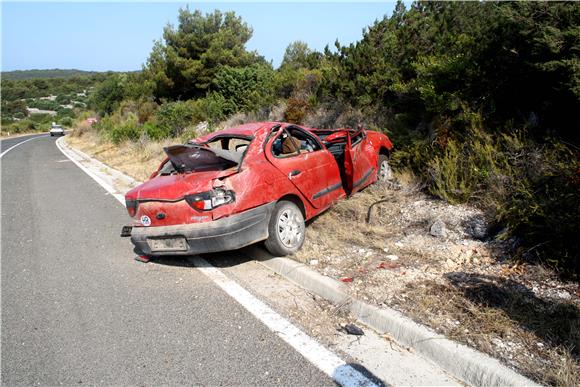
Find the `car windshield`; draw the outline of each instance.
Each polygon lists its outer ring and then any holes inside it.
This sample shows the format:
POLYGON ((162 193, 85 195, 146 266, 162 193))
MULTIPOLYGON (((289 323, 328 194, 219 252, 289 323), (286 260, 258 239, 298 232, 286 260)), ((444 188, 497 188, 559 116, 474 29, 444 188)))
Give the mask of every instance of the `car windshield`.
POLYGON ((168 147, 164 149, 176 171, 180 173, 208 171, 215 171, 227 169, 236 166, 240 163, 243 153, 227 150, 210 148, 199 145, 189 144, 184 145, 177 145, 168 147))

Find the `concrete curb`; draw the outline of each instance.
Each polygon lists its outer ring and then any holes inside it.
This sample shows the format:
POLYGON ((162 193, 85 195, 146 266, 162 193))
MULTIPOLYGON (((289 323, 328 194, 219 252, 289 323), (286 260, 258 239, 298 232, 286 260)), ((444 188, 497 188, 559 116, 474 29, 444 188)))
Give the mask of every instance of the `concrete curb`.
POLYGON ((396 310, 386 307, 379 308, 352 298, 349 294, 347 286, 331 278, 318 273, 302 264, 286 258, 278 257, 271 257, 268 253, 256 246, 251 246, 245 249, 263 265, 311 292, 337 305, 341 305, 360 321, 382 334, 388 334, 399 343, 412 348, 418 353, 435 363, 469 385, 480 386, 538 386, 534 382, 512 370, 491 357, 462 344, 452 341, 424 326, 416 323, 396 310))
MULTIPOLYGON (((411 348, 467 384, 477 386, 538 386, 534 382, 510 369, 495 359, 462 344, 452 341, 424 326, 416 323, 399 312, 387 307, 380 308, 357 300, 350 296, 348 287, 342 283, 320 274, 301 263, 282 257, 273 257, 261 248, 254 245, 243 249, 255 259, 266 267, 311 292, 335 304, 347 308, 352 315, 365 324, 382 334, 387 334, 400 343, 411 348)), ((128 188, 138 185, 138 181, 71 147, 62 138, 56 141, 59 148, 77 162, 98 173, 100 179, 105 180, 120 194, 124 194, 128 188)))

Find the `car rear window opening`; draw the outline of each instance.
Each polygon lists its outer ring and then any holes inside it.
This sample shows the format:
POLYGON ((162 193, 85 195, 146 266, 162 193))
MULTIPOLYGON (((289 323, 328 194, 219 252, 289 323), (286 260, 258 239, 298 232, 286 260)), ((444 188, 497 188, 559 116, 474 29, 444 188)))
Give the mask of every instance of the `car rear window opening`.
POLYGON ((226 150, 208 148, 197 145, 185 144, 187 145, 176 145, 164 148, 165 151, 177 172, 181 173, 206 171, 225 170, 236 166, 240 163, 242 154, 238 152, 234 152, 226 150))

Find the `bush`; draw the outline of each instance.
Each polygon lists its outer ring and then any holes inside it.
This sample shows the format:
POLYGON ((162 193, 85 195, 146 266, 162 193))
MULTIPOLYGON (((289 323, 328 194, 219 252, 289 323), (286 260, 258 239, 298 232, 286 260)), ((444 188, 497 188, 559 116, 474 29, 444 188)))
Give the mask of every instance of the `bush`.
MULTIPOLYGON (((541 262, 558 268, 567 276, 578 277, 580 273, 578 265, 580 244, 576 235, 580 227, 580 207, 576 204, 580 187, 578 155, 565 145, 550 141, 543 145, 538 145, 524 132, 493 137, 482 131, 471 130, 467 136, 461 139, 449 139, 442 149, 436 144, 418 153, 419 165, 429 158, 426 180, 431 193, 452 203, 458 203, 470 201, 485 208, 503 228, 499 238, 518 237, 520 244, 515 256, 530 261, 541 262)), ((399 156, 393 158, 401 160, 399 156)))
POLYGON ((50 110, 55 111, 61 106, 56 101, 46 100, 36 99, 29 102, 28 103, 28 107, 33 108, 35 108, 43 110, 50 110))
POLYGON ((75 114, 73 110, 69 108, 62 108, 62 107, 57 109, 57 116, 60 117, 69 117, 74 118, 75 116, 75 114))
POLYGON ((157 126, 169 136, 177 137, 189 126, 203 120, 204 116, 203 112, 201 110, 199 102, 191 100, 187 101, 181 101, 162 104, 156 112, 155 115, 157 126))
POLYGON ((155 102, 151 101, 142 101, 138 106, 138 110, 137 114, 139 123, 144 123, 148 121, 153 117, 155 113, 158 108, 158 106, 155 102))
POLYGON ((254 65, 240 68, 224 67, 217 73, 213 83, 213 90, 227 101, 222 110, 225 115, 229 115, 238 112, 247 112, 254 111, 274 103, 274 72, 269 65, 254 65))
POLYGON ((503 181, 508 188, 505 197, 497 197, 504 200, 497 202, 497 220, 506 226, 505 236, 516 235, 521 237, 521 245, 518 251, 518 256, 529 261, 538 261, 558 268, 567 276, 580 278, 580 242, 577 236, 580 225, 580 206, 578 206, 578 194, 580 187, 578 154, 562 144, 550 142, 543 147, 525 141, 517 151, 509 150, 508 155, 513 174, 503 181))
POLYGON ((200 112, 204 119, 202 120, 208 121, 214 125, 223 120, 230 114, 235 111, 234 107, 223 95, 213 92, 215 93, 209 93, 205 98, 198 100, 199 104, 200 112))
POLYGON ((3 123, 2 131, 7 132, 13 134, 34 131, 42 129, 42 126, 28 119, 24 119, 22 120, 13 122, 6 125, 3 123))
POLYGON ((147 137, 153 140, 160 140, 169 137, 170 133, 168 131, 161 128, 154 123, 150 122, 146 122, 143 126, 142 128, 143 132, 147 135, 147 137))
POLYGON ((33 114, 29 116, 28 120, 41 124, 47 124, 53 121, 54 117, 49 114, 33 114))
POLYGON ((284 119, 288 122, 292 123, 301 124, 304 120, 308 111, 309 107, 308 102, 302 99, 296 98, 289 98, 287 102, 287 106, 286 110, 284 114, 284 119))
POLYGON ((70 117, 65 117, 60 120, 60 124, 67 127, 71 127, 73 124, 73 119, 70 117))
POLYGON ((124 141, 134 141, 138 140, 141 134, 141 131, 137 125, 137 122, 134 120, 128 120, 122 124, 114 127, 108 130, 107 134, 109 138, 113 143, 118 144, 124 141))

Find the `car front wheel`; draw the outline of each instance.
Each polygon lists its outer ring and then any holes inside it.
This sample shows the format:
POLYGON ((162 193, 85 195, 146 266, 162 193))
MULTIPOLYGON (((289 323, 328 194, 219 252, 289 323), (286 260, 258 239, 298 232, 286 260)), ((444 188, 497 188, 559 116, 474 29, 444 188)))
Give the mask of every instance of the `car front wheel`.
POLYGON ((388 157, 385 155, 381 154, 380 156, 379 154, 378 169, 378 181, 381 182, 387 182, 393 180, 393 173, 391 167, 390 168, 388 157))
POLYGON ((303 245, 305 238, 305 224, 304 217, 301 211, 295 203, 288 201, 281 201, 276 204, 269 223, 269 236, 265 243, 267 250, 272 254, 276 256, 284 256, 292 254, 298 251, 303 245))

